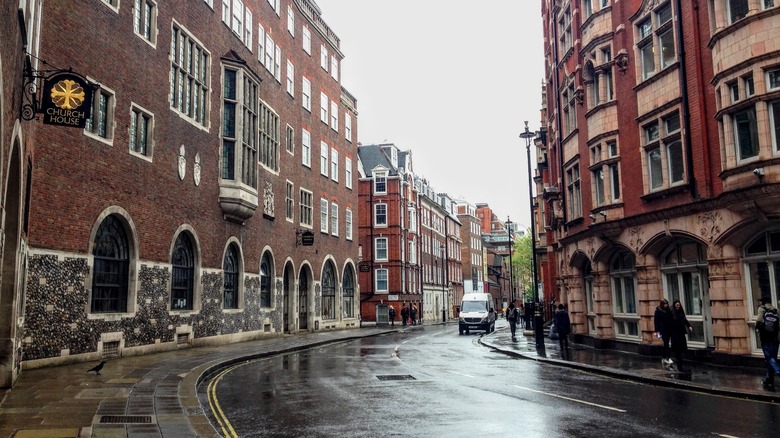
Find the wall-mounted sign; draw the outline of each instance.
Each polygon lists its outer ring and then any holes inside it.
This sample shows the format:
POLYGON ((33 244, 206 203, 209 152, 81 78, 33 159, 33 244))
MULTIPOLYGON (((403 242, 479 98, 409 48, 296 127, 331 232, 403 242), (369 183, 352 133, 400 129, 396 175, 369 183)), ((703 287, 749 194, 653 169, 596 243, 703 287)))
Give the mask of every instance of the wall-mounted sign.
POLYGON ((43 87, 41 109, 44 124, 80 128, 84 128, 91 114, 93 90, 93 86, 84 78, 77 74, 70 72, 62 72, 54 75, 46 79, 43 87))
POLYGON ((301 235, 301 244, 304 246, 312 246, 314 243, 314 236, 313 232, 306 230, 308 231, 304 231, 301 235))
POLYGON ((371 268, 371 267, 370 263, 366 262, 363 262, 359 264, 359 271, 362 272, 370 272, 371 268))

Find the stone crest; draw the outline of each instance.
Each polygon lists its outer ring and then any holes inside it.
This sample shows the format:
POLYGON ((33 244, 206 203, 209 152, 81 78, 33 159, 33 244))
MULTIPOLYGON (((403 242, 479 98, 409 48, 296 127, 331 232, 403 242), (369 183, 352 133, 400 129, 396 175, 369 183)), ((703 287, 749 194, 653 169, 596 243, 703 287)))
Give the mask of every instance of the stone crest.
POLYGON ((266 181, 264 191, 264 207, 263 214, 267 216, 274 217, 274 194, 272 184, 268 181, 266 181))
POLYGON ((185 154, 186 154, 184 145, 181 145, 179 150, 178 165, 178 172, 180 180, 183 180, 186 174, 186 161, 185 154))
POLYGON ((194 182, 196 186, 200 186, 199 185, 201 178, 201 172, 200 157, 199 153, 195 155, 194 171, 193 172, 194 182))

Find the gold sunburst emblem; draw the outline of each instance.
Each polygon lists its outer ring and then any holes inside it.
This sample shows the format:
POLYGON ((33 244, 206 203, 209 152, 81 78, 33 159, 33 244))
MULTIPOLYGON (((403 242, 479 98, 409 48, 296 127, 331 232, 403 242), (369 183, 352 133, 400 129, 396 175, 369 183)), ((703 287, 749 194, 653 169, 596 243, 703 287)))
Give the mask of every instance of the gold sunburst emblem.
POLYGON ((52 100, 59 108, 70 110, 78 108, 84 101, 85 97, 85 93, 83 89, 79 84, 72 80, 65 79, 52 86, 50 95, 52 100))

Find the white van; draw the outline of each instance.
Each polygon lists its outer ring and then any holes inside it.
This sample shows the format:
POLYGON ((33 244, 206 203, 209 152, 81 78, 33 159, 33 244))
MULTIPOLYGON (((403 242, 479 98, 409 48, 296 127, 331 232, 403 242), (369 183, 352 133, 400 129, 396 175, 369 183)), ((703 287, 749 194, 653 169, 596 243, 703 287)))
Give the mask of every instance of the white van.
POLYGON ((464 295, 460 308, 459 321, 459 335, 468 334, 472 330, 484 331, 486 333, 492 333, 495 329, 495 314, 492 305, 492 296, 487 293, 469 293, 464 295))

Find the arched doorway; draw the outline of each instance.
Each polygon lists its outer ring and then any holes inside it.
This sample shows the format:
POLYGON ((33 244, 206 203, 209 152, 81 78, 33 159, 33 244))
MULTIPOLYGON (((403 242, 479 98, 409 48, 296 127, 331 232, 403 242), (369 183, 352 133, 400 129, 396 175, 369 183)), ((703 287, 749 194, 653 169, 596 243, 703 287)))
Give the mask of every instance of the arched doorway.
POLYGON ((290 317, 290 313, 293 297, 293 286, 295 283, 295 279, 294 270, 292 264, 288 262, 285 266, 283 280, 283 292, 284 296, 283 301, 283 332, 287 333, 291 331, 290 317))
POLYGON ((309 299, 311 279, 311 272, 306 265, 300 269, 298 284, 298 308, 299 330, 308 330, 309 306, 309 299))
POLYGON ((342 302, 342 314, 344 318, 354 318, 355 304, 355 286, 354 271, 351 265, 347 265, 344 270, 342 286, 342 293, 343 297, 342 302))
POLYGON ((661 271, 664 276, 665 297, 671 303, 679 299, 693 329, 688 338, 693 345, 701 344, 705 347, 714 347, 714 338, 712 331, 709 304, 708 283, 709 285, 706 252, 706 248, 698 242, 685 239, 677 239, 661 256, 661 271))
POLYGON ((11 387, 20 369, 21 357, 21 351, 16 342, 17 320, 24 315, 24 291, 20 284, 26 274, 25 252, 20 250, 21 241, 20 212, 21 188, 20 144, 17 136, 12 148, 4 194, 5 218, 2 228, 4 235, 2 253, 2 269, 0 289, 0 387, 11 387))

